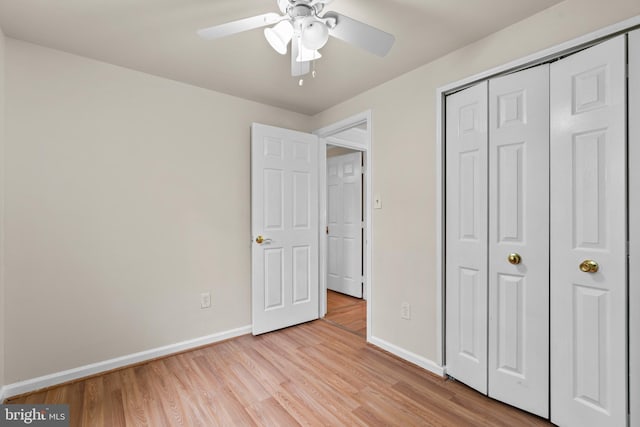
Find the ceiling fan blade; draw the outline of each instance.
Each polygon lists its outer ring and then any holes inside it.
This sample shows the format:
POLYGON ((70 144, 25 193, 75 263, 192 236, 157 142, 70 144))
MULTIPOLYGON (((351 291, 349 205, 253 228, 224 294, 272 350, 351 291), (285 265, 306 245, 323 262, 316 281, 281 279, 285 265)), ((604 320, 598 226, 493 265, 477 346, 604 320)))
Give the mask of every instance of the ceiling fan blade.
POLYGON ((276 13, 267 13, 265 14, 256 16, 249 18, 242 19, 211 27, 198 30, 197 33, 201 38, 209 40, 215 39, 250 30, 274 24, 282 20, 284 18, 276 13))
POLYGON ((322 19, 333 18, 337 21, 335 27, 329 30, 330 35, 359 47, 378 56, 383 57, 389 52, 395 41, 395 37, 391 34, 385 32, 369 25, 335 12, 327 12, 322 19))

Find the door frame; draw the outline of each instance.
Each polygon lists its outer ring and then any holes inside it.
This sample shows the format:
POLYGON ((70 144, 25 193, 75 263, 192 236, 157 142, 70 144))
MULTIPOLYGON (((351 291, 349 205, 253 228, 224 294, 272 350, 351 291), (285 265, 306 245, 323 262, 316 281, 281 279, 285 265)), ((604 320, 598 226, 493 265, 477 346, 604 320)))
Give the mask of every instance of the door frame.
POLYGON ((319 318, 324 317, 327 311, 327 303, 326 299, 327 289, 327 237, 325 231, 327 224, 327 209, 326 190, 327 182, 326 169, 327 165, 326 156, 327 145, 339 146, 362 152, 365 171, 364 175, 363 208, 365 227, 365 238, 363 254, 364 272, 364 291, 367 301, 366 317, 367 341, 370 341, 372 334, 372 324, 371 319, 373 295, 372 251, 373 243, 373 233, 372 206, 370 202, 372 198, 372 179, 373 173, 372 150, 372 110, 367 110, 312 132, 319 137, 319 199, 319 240, 320 244, 319 251, 319 318), (364 123, 366 124, 365 141, 361 143, 334 138, 332 136, 343 131, 364 123))
MULTIPOLYGON (((628 260, 629 272, 629 327, 629 381, 630 385, 629 408, 640 408, 640 341, 639 337, 640 327, 640 266, 638 266, 640 246, 640 188, 640 171, 635 168, 628 168, 629 172, 629 239, 630 243, 628 260)), ((628 57, 629 63, 628 100, 629 104, 628 117, 637 117, 640 112, 640 51, 633 56, 630 50, 628 57)), ((628 161, 630 165, 636 165, 640 163, 640 126, 637 121, 629 121, 628 150, 628 161)), ((628 46, 635 42, 636 49, 640 50, 640 29, 637 29, 628 39, 628 46)), ((631 412, 630 426, 640 427, 640 414, 631 412)))
MULTIPOLYGON (((626 33, 640 26, 640 16, 636 16, 538 52, 465 78, 440 87, 436 91, 436 157, 436 284, 436 362, 442 367, 446 376, 445 342, 446 337, 445 332, 445 258, 444 254, 445 242, 445 121, 445 104, 446 96, 485 80, 545 63, 558 58, 578 51, 612 37, 626 33)), ((640 331, 640 318, 633 323, 629 325, 629 331, 640 331)), ((629 272, 629 283, 640 280, 629 272)), ((635 226, 640 226, 640 219, 635 219, 630 216, 630 221, 637 222, 635 226)))

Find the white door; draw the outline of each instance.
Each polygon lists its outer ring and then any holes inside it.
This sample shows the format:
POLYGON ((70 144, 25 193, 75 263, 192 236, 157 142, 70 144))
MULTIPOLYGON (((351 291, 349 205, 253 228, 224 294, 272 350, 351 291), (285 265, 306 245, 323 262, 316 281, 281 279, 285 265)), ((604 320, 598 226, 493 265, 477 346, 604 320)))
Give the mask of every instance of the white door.
POLYGON ((549 65, 544 65, 491 80, 489 84, 489 341, 488 395, 492 397, 543 417, 548 417, 549 403, 549 237, 549 65))
MULTIPOLYGON (((630 231, 630 239, 631 243, 629 261, 630 275, 629 280, 630 334, 630 391, 631 427, 640 427, 640 264, 640 168, 634 167, 629 169, 630 231)), ((640 165, 640 123, 637 118, 640 117, 640 29, 629 33, 629 112, 628 117, 636 119, 629 120, 629 163, 633 165, 640 165)))
POLYGON ((623 35, 551 64, 551 257, 551 420, 560 426, 601 427, 625 426, 627 409, 627 375, 626 220, 626 150, 625 39, 623 35))
POLYGON ((252 314, 253 334, 259 334, 297 324, 318 318, 318 142, 316 136, 304 133, 257 124, 253 124, 251 139, 251 164, 252 280, 252 314))
POLYGON ((445 269, 446 279, 446 365, 448 374, 483 393, 487 393, 487 224, 488 220, 487 207, 487 82, 482 83, 449 96, 446 100, 446 237, 445 269))
POLYGON ((327 158, 327 213, 328 255, 327 288, 339 292, 359 298, 363 297, 362 269, 362 152, 354 153, 327 158))

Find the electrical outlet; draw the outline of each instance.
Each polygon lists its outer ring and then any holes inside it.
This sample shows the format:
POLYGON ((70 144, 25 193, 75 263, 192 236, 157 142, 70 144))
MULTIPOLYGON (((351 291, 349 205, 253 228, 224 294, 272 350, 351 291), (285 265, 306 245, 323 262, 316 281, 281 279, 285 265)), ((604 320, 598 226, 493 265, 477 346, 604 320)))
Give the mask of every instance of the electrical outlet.
POLYGON ((401 305, 401 312, 400 314, 402 319, 410 320, 411 318, 411 307, 409 303, 404 301, 401 305))
POLYGON ((201 293, 200 300, 201 309, 211 308, 211 296, 210 292, 204 292, 206 293, 201 293))

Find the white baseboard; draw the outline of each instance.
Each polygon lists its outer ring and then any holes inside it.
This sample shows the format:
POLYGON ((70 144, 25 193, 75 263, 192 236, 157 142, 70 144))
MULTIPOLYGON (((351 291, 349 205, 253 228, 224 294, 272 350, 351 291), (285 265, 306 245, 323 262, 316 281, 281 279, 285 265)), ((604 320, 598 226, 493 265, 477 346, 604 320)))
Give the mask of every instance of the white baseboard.
POLYGON ((433 361, 424 357, 418 355, 379 338, 372 336, 369 341, 372 344, 422 368, 431 372, 439 376, 443 377, 445 373, 444 367, 439 365, 433 361))
POLYGON ((19 382, 7 385, 0 389, 0 402, 7 398, 45 388, 119 368, 176 353, 251 333, 253 327, 249 326, 244 327, 164 346, 92 364, 19 382))

